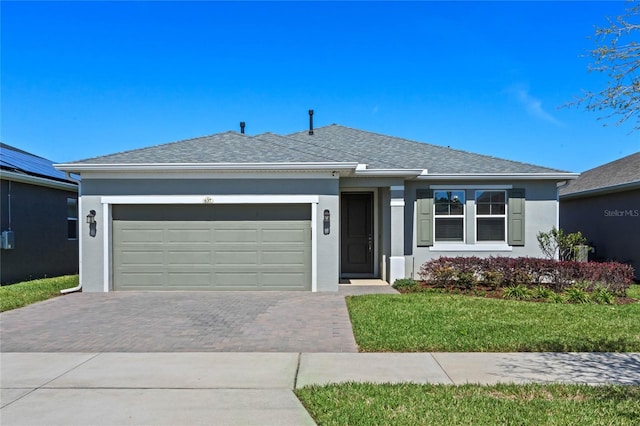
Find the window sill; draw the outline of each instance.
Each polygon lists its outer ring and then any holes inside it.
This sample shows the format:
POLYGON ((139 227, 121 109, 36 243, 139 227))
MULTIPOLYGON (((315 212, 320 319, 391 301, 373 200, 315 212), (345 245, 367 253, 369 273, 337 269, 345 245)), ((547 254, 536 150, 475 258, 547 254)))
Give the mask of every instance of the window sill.
POLYGON ((429 248, 430 251, 439 252, 462 252, 460 251, 469 252, 510 252, 513 250, 512 246, 505 244, 441 244, 437 244, 430 247, 429 248))

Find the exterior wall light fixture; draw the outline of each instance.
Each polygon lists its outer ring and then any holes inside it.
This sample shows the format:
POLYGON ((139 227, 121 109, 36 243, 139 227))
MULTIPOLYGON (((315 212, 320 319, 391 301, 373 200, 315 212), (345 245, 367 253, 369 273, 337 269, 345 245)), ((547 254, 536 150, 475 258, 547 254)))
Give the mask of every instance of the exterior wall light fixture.
POLYGON ((324 210, 323 225, 323 234, 325 235, 329 235, 330 233, 330 211, 327 209, 324 210))
POLYGON ((95 219, 96 214, 96 210, 90 210, 89 214, 87 215, 86 220, 89 225, 89 234, 91 237, 95 237, 97 233, 97 223, 95 219))
POLYGON ((95 223, 96 210, 90 210, 89 214, 86 217, 86 221, 88 224, 92 224, 95 223))

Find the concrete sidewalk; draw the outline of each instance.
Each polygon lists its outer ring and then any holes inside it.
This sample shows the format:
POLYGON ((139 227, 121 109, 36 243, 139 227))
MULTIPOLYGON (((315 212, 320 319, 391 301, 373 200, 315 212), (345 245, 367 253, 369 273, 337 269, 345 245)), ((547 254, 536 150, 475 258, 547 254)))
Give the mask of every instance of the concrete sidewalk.
POLYGON ((0 417, 1 425, 120 425, 124 424, 149 425, 215 424, 232 425, 301 425, 315 424, 291 390, 307 385, 355 381, 398 383, 403 382, 455 384, 472 383, 491 384, 499 382, 553 382, 603 384, 607 383, 640 385, 640 353, 228 353, 209 353, 0 353, 2 387, 0 417))

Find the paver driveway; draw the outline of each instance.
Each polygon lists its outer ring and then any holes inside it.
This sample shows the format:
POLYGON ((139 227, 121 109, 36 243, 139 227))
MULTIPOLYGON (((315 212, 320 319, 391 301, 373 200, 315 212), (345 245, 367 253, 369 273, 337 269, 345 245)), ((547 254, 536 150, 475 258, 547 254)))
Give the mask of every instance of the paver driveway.
POLYGON ((5 352, 200 352, 204 351, 245 352, 357 352, 344 298, 345 293, 394 292, 390 287, 342 289, 337 293, 281 292, 141 292, 75 293, 0 314, 0 351, 5 352))

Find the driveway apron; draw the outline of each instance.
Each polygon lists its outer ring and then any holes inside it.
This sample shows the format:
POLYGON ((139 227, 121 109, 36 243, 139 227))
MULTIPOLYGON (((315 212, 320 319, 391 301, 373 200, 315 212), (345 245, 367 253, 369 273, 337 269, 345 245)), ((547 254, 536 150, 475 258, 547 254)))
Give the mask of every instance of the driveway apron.
POLYGON ((139 292, 75 293, 0 314, 1 352, 357 352, 344 297, 345 291, 337 293, 280 292, 139 292))

